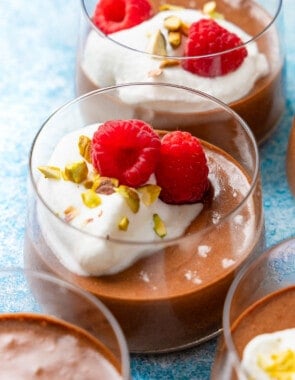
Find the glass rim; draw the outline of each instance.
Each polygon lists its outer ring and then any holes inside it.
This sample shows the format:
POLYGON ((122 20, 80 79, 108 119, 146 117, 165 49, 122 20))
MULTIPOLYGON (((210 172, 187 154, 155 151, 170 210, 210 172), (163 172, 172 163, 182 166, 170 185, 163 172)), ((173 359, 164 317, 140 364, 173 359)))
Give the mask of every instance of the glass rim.
MULTIPOLYGON (((74 292, 87 299, 91 303, 98 309, 99 309, 109 322, 113 330, 118 341, 118 345, 120 350, 121 359, 121 363, 122 373, 123 379, 129 379, 130 373, 130 363, 129 352, 126 340, 120 325, 114 316, 104 303, 96 297, 90 293, 79 287, 71 283, 66 281, 46 272, 32 269, 17 267, 4 267, 0 269, 0 281, 4 274, 13 275, 18 273, 27 276, 34 277, 38 279, 53 283, 74 292)), ((33 311, 29 313, 40 314, 33 311)))
POLYGON ((153 54, 142 50, 136 49, 122 43, 113 39, 108 35, 104 33, 94 24, 92 20, 92 16, 88 12, 85 3, 86 0, 80 0, 80 3, 83 15, 85 18, 91 29, 95 30, 98 35, 121 47, 133 52, 138 53, 149 56, 159 59, 168 58, 183 61, 190 59, 196 59, 213 57, 217 57, 245 47, 259 39, 260 37, 268 31, 275 22, 282 9, 283 0, 277 0, 278 4, 275 12, 270 21, 260 32, 253 36, 249 39, 241 44, 233 48, 224 50, 222 52, 206 54, 194 56, 190 56, 164 55, 153 54))
POLYGON ((271 255, 271 253, 281 246, 293 241, 295 244, 295 234, 294 237, 289 237, 273 245, 268 248, 259 256, 254 260, 244 266, 235 277, 228 290, 225 300, 223 310, 222 320, 223 334, 226 347, 227 346, 230 358, 232 360, 236 370, 245 374, 245 371, 242 366, 234 342, 232 338, 231 330, 230 313, 231 303, 237 289, 241 280, 252 270, 257 267, 260 262, 265 260, 265 258, 271 255))
POLYGON ((146 246, 153 245, 162 246, 171 243, 175 244, 185 241, 198 234, 204 234, 220 224, 225 222, 245 204, 253 192, 258 181, 259 177, 260 160, 258 146, 253 133, 245 121, 225 103, 214 97, 201 91, 184 86, 169 83, 153 82, 132 82, 101 88, 82 95, 66 103, 55 110, 43 123, 33 139, 29 153, 29 177, 34 193, 42 203, 46 210, 50 212, 52 216, 69 228, 77 231, 83 235, 98 239, 107 240, 110 242, 128 245, 142 245, 146 246), (32 161, 35 146, 37 145, 39 136, 48 123, 60 112, 88 98, 116 90, 120 88, 131 87, 135 86, 162 87, 168 87, 174 89, 186 91, 203 98, 209 100, 225 110, 227 113, 232 115, 239 123, 246 132, 253 148, 255 167, 249 188, 242 201, 228 213, 219 219, 219 221, 213 226, 207 226, 204 230, 195 232, 191 234, 173 238, 157 241, 143 241, 123 239, 101 236, 81 230, 77 227, 70 225, 65 221, 57 216, 54 212, 47 204, 45 200, 41 195, 38 190, 37 182, 35 181, 33 172, 32 161))

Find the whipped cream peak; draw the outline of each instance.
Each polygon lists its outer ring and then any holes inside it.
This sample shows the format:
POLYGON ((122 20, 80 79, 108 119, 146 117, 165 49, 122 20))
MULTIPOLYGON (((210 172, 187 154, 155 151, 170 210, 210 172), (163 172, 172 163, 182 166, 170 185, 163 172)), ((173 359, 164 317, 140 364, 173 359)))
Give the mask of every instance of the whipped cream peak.
POLYGON ((255 337, 248 343, 244 350, 242 364, 242 366, 246 372, 249 378, 257 380, 287 380, 295 380, 295 328, 291 328, 285 330, 277 331, 272 333, 262 334, 255 337))

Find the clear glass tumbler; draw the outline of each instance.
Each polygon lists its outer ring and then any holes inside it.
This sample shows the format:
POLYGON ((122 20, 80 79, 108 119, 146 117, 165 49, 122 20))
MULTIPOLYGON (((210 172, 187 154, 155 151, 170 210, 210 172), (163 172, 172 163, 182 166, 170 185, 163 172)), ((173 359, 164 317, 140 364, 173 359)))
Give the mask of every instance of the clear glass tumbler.
MULTIPOLYGON (((264 222, 261 198, 258 151, 254 136, 244 121, 226 105, 208 95, 191 89, 169 84, 136 83, 116 86, 95 91, 80 97, 62 107, 49 117, 38 133, 33 144, 30 157, 30 170, 28 216, 26 230, 25 261, 27 267, 48 271, 81 287, 101 299, 113 313, 120 324, 127 338, 129 349, 133 352, 160 352, 184 348, 209 339, 220 332, 223 303, 227 290, 240 266, 264 246, 264 222), (176 130, 185 131, 200 139, 207 157, 210 186, 201 204, 167 205, 158 199, 151 207, 150 213, 163 214, 162 221, 171 227, 164 238, 155 235, 149 223, 153 219, 152 215, 145 220, 132 213, 128 238, 116 228, 117 224, 116 218, 103 224, 105 234, 90 230, 93 220, 108 212, 117 214, 116 206, 111 206, 106 212, 105 201, 93 208, 93 218, 79 219, 81 208, 73 203, 69 191, 77 186, 84 193, 90 181, 77 184, 60 180, 57 185, 65 185, 69 188, 55 191, 56 181, 48 182, 54 187, 48 192, 42 190, 43 176, 37 168, 41 165, 61 165, 49 161, 57 145, 64 136, 73 133, 77 136, 84 135, 90 126, 98 126, 107 120, 125 120, 136 119, 146 122, 159 134, 166 134, 176 130), (146 99, 151 99, 155 91, 160 92, 169 100, 166 112, 154 110, 155 103, 150 104, 146 99), (100 272, 99 266, 102 261, 100 255, 111 257, 115 264, 128 262, 128 266, 112 268, 112 263, 106 272, 100 272), (185 225, 184 219, 191 211, 195 216, 185 225), (59 211, 55 209, 60 200, 65 203, 59 211), (197 217, 195 211, 201 205, 202 210, 197 217), (190 113, 182 111, 189 104, 190 113), (51 203, 50 198, 54 193, 57 198, 51 203), (179 102, 185 98, 190 103, 179 102), (80 224, 72 225, 78 219, 80 224)), ((69 142, 61 151, 61 158, 66 159, 75 149, 69 142)), ((75 161, 84 160, 79 153, 75 161)), ((91 164, 88 173, 94 173, 91 164)))
MULTIPOLYGON (((94 12, 101 0, 81 0, 81 23, 77 53, 76 78, 76 94, 80 95, 99 88, 130 82, 163 82, 186 86, 205 92, 230 105, 249 125, 259 143, 266 139, 278 124, 284 109, 284 89, 282 72, 284 59, 284 50, 282 45, 283 23, 282 0, 221 0, 217 2, 181 0, 171 1, 172 7, 164 7, 162 1, 150 0, 153 14, 147 20, 133 27, 107 34, 103 33, 94 22, 94 12), (190 25, 204 18, 211 18, 224 28, 238 35, 241 40, 234 48, 220 47, 218 51, 213 53, 188 51, 186 47, 190 25), (170 26, 165 27, 164 20, 172 15, 177 15, 182 25, 176 32, 180 40, 179 45, 175 46, 169 42, 170 26), (224 68, 224 62, 235 60, 229 54, 238 55, 242 48, 248 55, 238 67, 234 66, 228 72, 224 68), (202 65, 206 66, 206 72, 201 69, 202 65), (162 37, 158 38, 159 30, 162 37), (181 5, 182 9, 176 8, 181 5)), ((110 14, 106 16, 114 23, 124 23, 124 0, 116 4, 117 9, 113 21, 110 14)), ((154 93, 154 99, 159 108, 162 101, 161 93, 154 93)))
MULTIPOLYGON (((295 328, 295 238, 290 238, 270 248, 248 266, 243 269, 233 282, 226 298, 223 315, 223 337, 221 337, 212 371, 211 380, 227 380, 234 379, 245 380, 253 378, 261 379, 283 378, 283 372, 279 378, 279 371, 275 377, 268 376, 263 372, 260 378, 257 373, 249 372, 253 370, 245 365, 242 360, 245 347, 250 341, 259 335, 295 328)), ((256 358, 258 363, 260 357, 269 355, 267 347, 272 347, 273 343, 269 340, 264 343, 264 352, 260 351, 256 358)), ((281 368, 287 378, 288 361, 283 365, 281 361, 281 368)), ((279 349, 274 349, 273 357, 280 357, 279 349)), ((256 362, 254 357, 251 362, 256 362)), ((260 366, 256 363, 255 367, 260 366)), ((293 372, 294 377, 294 365, 293 372)))
POLYGON ((3 360, 0 370, 0 378, 37 378, 48 379, 57 378, 70 379, 74 378, 101 379, 129 379, 129 354, 125 339, 117 322, 108 309, 94 296, 73 285, 47 273, 16 268, 0 269, 0 337, 1 355, 3 360))

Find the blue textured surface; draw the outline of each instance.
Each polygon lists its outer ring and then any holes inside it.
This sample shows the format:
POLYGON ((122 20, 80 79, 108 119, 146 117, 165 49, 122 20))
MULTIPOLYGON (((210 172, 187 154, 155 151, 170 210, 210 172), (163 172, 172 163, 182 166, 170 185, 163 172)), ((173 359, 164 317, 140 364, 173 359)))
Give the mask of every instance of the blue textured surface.
MULTIPOLYGON (((27 160, 31 143, 35 134, 43 122, 53 110, 74 97, 74 84, 75 52, 79 18, 79 1, 49 0, 38 1, 10 0, 0 0, 0 193, 0 266, 22 265, 22 242, 24 231, 26 192, 27 160)), ((269 140, 260 148, 266 225, 266 242, 268 247, 287 237, 295 235, 295 201, 289 192, 285 176, 285 154, 295 103, 295 30, 294 26, 295 12, 295 0, 285 0, 284 7, 285 20, 287 108, 279 127, 269 140)), ((210 369, 214 356, 215 340, 198 347, 184 352, 160 356, 132 356, 131 362, 133 379, 196 379, 205 380, 209 378, 210 369)))

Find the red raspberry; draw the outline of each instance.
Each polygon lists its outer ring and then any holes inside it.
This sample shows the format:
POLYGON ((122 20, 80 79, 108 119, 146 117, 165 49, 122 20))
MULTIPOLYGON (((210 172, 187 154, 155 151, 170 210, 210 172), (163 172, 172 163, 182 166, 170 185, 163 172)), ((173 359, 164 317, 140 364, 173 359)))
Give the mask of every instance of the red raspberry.
MULTIPOLYGON (((184 53, 185 56, 198 56, 218 53, 232 49, 242 45, 242 40, 235 34, 230 32, 211 19, 202 19, 191 25, 184 53)), ((230 51, 210 57, 195 58, 183 60, 182 65, 184 69, 204 77, 213 77, 226 74, 235 70, 241 65, 248 53, 245 47, 241 47, 241 48, 230 51)))
POLYGON ((154 131, 151 126, 140 120, 133 119, 129 120, 116 120, 108 121, 101 125, 93 135, 91 153, 92 163, 94 167, 102 176, 113 177, 118 179, 121 184, 133 187, 138 187, 146 182, 154 171, 159 157, 161 142, 159 137, 154 131))
POLYGON ((116 32, 121 30, 130 28, 150 18, 152 14, 152 9, 151 5, 148 0, 100 0, 97 4, 94 12, 93 21, 96 26, 101 29, 102 33, 108 34, 116 32))
POLYGON ((208 187, 208 170, 206 157, 202 147, 198 139, 187 132, 181 131, 175 131, 165 135, 162 140, 161 145, 161 151, 158 165, 156 169, 156 174, 157 184, 162 188, 160 197, 164 202, 174 204, 193 203, 201 200, 208 187))

